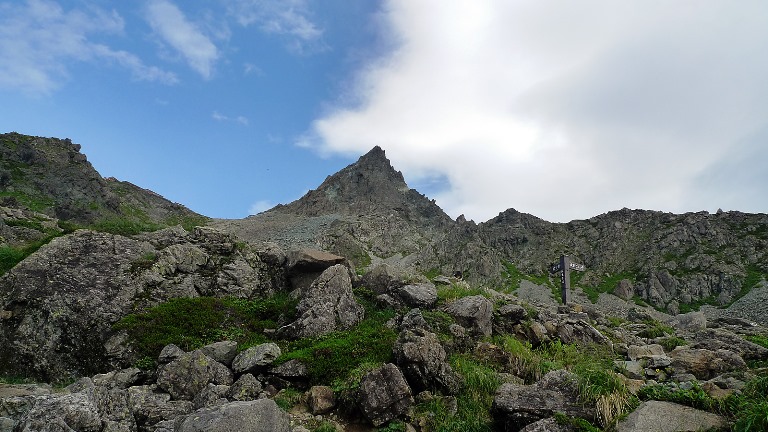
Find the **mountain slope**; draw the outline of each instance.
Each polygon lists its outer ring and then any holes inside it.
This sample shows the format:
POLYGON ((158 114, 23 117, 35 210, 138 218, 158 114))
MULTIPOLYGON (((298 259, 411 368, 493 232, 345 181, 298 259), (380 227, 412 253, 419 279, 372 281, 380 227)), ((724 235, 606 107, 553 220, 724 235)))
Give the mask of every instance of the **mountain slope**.
POLYGON ((35 137, 14 133, 0 134, 0 205, 7 207, 22 207, 62 220, 87 225, 108 219, 121 218, 145 224, 165 224, 201 216, 183 206, 169 201, 155 193, 113 178, 103 179, 80 151, 80 146, 66 139, 35 137))

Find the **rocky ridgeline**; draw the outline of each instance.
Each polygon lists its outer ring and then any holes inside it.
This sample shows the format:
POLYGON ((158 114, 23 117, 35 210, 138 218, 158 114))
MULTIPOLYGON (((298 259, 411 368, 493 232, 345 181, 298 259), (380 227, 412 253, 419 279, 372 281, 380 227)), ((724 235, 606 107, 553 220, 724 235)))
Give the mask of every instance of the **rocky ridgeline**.
MULTIPOLYGON (((60 391, 40 384, 0 385, 0 431, 155 431, 308 431, 324 421, 342 430, 369 430, 396 421, 404 422, 406 430, 428 430, 429 419, 415 407, 431 400, 446 407, 449 416, 458 412, 457 396, 469 383, 448 363, 450 353, 466 353, 496 367, 499 383, 490 411, 498 431, 572 430, 555 422, 557 412, 597 423, 606 420, 600 406, 582 402, 574 373, 561 368, 539 376, 532 374, 516 354, 488 341, 490 336, 512 335, 535 346, 557 341, 582 347, 603 346, 625 359, 616 361, 621 380, 634 392, 647 385, 664 382, 669 389, 702 388, 718 399, 741 390, 752 374, 745 361, 768 360, 768 349, 745 340, 741 335, 768 335, 766 329, 738 318, 708 322, 701 312, 679 315, 669 322, 682 342, 671 350, 660 345, 671 335, 654 336, 647 333, 655 323, 647 310, 633 309, 623 324, 615 325, 597 309, 579 307, 533 307, 508 294, 491 291, 439 304, 437 294, 441 288, 429 282, 400 278, 384 266, 356 281, 371 288, 380 307, 398 305, 401 312, 386 324, 399 335, 392 346, 391 362, 373 366, 353 385, 335 392, 329 383, 310 386, 308 367, 299 360, 277 362, 282 353, 277 343, 262 343, 239 352, 236 341, 219 341, 188 353, 171 344, 161 350, 155 370, 125 368, 82 378, 60 391), (440 310, 454 321, 447 330, 436 328, 424 318, 423 311, 440 310), (291 401, 290 413, 277 406, 289 389, 301 389, 304 395, 291 401)), ((363 310, 353 295, 352 277, 346 266, 305 253, 294 255, 294 267, 313 268, 326 267, 302 293, 299 318, 275 331, 288 338, 315 337, 357 325, 363 310)), ((647 401, 617 425, 617 431, 671 431, 683 423, 690 430, 728 427, 727 418, 669 402, 647 401)), ((24 361, 44 365, 52 360, 40 349, 35 358, 31 351, 24 361)), ((467 289, 465 282, 438 277, 438 283, 467 289)), ((160 237, 172 247, 170 231, 160 237)), ((51 350, 60 355, 67 347, 60 346, 51 350)), ((66 333, 70 327, 58 325, 59 332, 66 333)))
MULTIPOLYGON (((287 245, 296 242, 346 256, 359 267, 382 261, 413 268, 421 272, 440 272, 448 275, 460 269, 472 283, 498 287, 506 283, 504 276, 507 266, 512 265, 521 273, 541 277, 547 275, 549 264, 561 254, 568 254, 588 267, 580 282, 583 287, 612 293, 623 280, 616 294, 626 299, 633 297, 674 314, 701 304, 727 306, 759 283, 768 273, 768 215, 731 212, 675 214, 651 211, 625 209, 567 223, 553 223, 510 209, 479 225, 461 216, 454 222, 432 201, 407 186, 401 174, 394 169, 382 150, 377 147, 297 201, 239 221, 218 221, 214 226, 247 239, 275 241, 287 245)), ((749 318, 768 324, 767 314, 756 313, 749 318)))
POLYGON ((122 217, 146 223, 163 223, 167 221, 202 217, 179 204, 173 203, 153 192, 113 178, 104 178, 95 170, 81 150, 81 146, 68 139, 49 138, 29 136, 16 133, 0 134, 0 206, 22 208, 35 211, 60 220, 86 225, 108 218, 122 217))

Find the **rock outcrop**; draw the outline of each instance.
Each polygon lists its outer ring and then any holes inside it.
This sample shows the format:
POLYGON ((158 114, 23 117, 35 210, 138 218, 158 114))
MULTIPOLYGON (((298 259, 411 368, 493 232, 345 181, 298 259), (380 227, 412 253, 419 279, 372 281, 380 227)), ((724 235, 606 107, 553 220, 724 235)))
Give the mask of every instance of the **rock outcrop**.
POLYGON ((172 298, 206 296, 251 298, 269 295, 286 288, 285 257, 279 250, 269 248, 259 249, 239 242, 232 236, 206 228, 196 228, 190 233, 178 227, 132 237, 82 230, 53 240, 0 278, 0 344, 12 348, 0 350, 0 369, 6 373, 37 377, 46 381, 64 380, 126 365, 132 361, 132 351, 124 342, 124 335, 113 328, 114 324, 129 313, 138 312, 172 298))
POLYGON ((338 329, 347 329, 360 322, 364 315, 364 308, 353 298, 351 280, 348 269, 342 265, 338 264, 325 270, 311 285, 297 307, 299 318, 294 322, 279 329, 277 333, 290 338, 313 337, 329 333, 338 329))

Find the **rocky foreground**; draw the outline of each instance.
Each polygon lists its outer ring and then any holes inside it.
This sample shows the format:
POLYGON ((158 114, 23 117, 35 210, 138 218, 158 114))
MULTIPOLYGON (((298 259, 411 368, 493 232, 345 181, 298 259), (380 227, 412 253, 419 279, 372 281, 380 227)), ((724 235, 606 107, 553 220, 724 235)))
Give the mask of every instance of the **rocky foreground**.
POLYGON ((211 220, 133 184, 102 178, 70 140, 0 134, 0 432, 50 431, 127 432, 174 431, 606 431, 768 430, 768 283, 768 215, 732 212, 674 214, 625 209, 566 224, 554 224, 511 209, 484 223, 449 218, 433 201, 409 187, 378 146, 297 201, 242 220, 211 220), (573 276, 573 302, 563 306, 548 264, 564 253, 586 265, 586 271, 573 276))
MULTIPOLYGON (((667 318, 667 324, 654 319, 655 310, 630 306, 623 317, 607 316, 594 305, 545 306, 532 304, 514 294, 471 288, 466 282, 442 276, 431 281, 382 265, 359 277, 342 258, 307 250, 287 268, 326 269, 295 293, 300 299, 292 319, 264 332, 275 340, 246 347, 233 340, 222 340, 186 352, 174 344, 164 346, 151 369, 124 368, 81 378, 64 388, 41 384, 0 384, 0 431, 293 431, 322 430, 449 430, 433 416, 440 415, 463 421, 467 390, 477 391, 472 374, 463 369, 461 361, 471 362, 489 373, 491 399, 476 430, 532 431, 577 430, 573 418, 621 431, 727 430, 737 418, 651 398, 636 406, 644 388, 674 393, 696 391, 712 400, 724 400, 743 391, 747 382, 766 372, 749 366, 768 361, 768 349, 744 338, 768 335, 767 329, 736 317, 709 321, 701 311, 667 318), (289 359, 290 341, 331 338, 341 329, 355 329, 371 312, 396 311, 381 328, 397 334, 385 361, 366 365, 344 383, 317 383, 305 360, 289 359), (586 400, 578 370, 566 361, 552 359, 552 366, 533 365, 535 349, 555 346, 606 352, 612 364, 604 371, 618 383, 612 394, 621 399, 613 409, 603 406, 609 399, 586 400), (619 421, 620 413, 635 411, 619 421)), ((167 268, 168 262, 159 258, 150 268, 167 268)), ((37 354, 48 362, 56 351, 37 354)), ((312 356, 324 355, 319 349, 312 356)))

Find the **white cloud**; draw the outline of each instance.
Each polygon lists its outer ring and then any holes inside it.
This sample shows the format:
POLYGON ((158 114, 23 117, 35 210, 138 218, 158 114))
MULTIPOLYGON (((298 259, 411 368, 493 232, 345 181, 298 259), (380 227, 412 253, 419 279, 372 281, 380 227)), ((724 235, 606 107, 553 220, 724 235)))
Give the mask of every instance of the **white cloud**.
POLYGON ((230 117, 222 114, 215 110, 212 114, 212 118, 217 121, 224 122, 235 122, 245 126, 249 125, 249 121, 246 117, 242 116, 230 117))
POLYGON ((267 200, 259 200, 251 205, 248 212, 249 215, 255 215, 270 209, 277 205, 267 200))
POLYGON ((262 32, 288 37, 290 50, 300 53, 314 49, 321 49, 325 46, 319 43, 324 31, 312 21, 309 7, 306 0, 236 0, 228 2, 229 13, 243 26, 257 25, 262 32))
POLYGON ((140 58, 129 52, 113 49, 102 43, 93 42, 91 34, 119 34, 123 32, 124 21, 117 13, 91 8, 86 12, 76 10, 66 11, 56 2, 45 0, 28 0, 22 4, 0 3, 0 87, 22 91, 33 94, 46 94, 58 88, 68 77, 68 66, 74 62, 89 61, 104 61, 113 62, 130 71, 135 79, 172 84, 178 80, 174 74, 152 66, 145 65, 140 58))
MULTIPOLYGON (((510 2, 487 0, 457 3, 434 1, 390 0, 383 7, 392 40, 400 41, 395 50, 360 71, 355 87, 357 105, 340 105, 315 122, 299 145, 318 147, 321 151, 360 155, 375 145, 383 146, 394 165, 412 179, 438 175, 448 179, 448 188, 434 198, 454 217, 461 213, 476 220, 485 220, 510 207, 558 222, 587 217, 624 207, 672 211, 715 210, 725 194, 691 194, 700 176, 746 136, 766 126, 768 113, 768 57, 760 55, 768 50, 768 4, 758 0, 735 3, 720 1, 662 1, 510 2)), ((768 196, 765 183, 745 186, 768 196)))
POLYGON ((189 65, 193 69, 206 79, 212 78, 213 66, 219 55, 218 49, 202 31, 199 27, 189 21, 181 10, 174 4, 167 0, 152 0, 147 7, 147 19, 150 25, 163 41, 179 52, 189 65))

